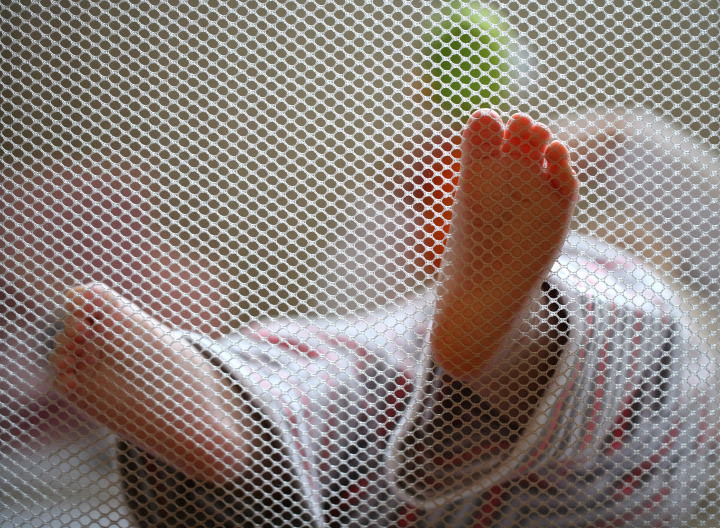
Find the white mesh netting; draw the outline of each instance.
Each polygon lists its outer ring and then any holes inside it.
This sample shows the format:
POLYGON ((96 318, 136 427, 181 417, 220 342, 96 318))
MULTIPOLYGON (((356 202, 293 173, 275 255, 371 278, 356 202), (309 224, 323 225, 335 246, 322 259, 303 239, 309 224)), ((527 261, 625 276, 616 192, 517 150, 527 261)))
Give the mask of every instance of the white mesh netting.
POLYGON ((1 1, 0 314, 0 527, 505 527, 718 526, 718 325, 720 266, 720 66, 720 17, 717 1, 477 1, 189 2, 175 1, 72 2, 1 1))

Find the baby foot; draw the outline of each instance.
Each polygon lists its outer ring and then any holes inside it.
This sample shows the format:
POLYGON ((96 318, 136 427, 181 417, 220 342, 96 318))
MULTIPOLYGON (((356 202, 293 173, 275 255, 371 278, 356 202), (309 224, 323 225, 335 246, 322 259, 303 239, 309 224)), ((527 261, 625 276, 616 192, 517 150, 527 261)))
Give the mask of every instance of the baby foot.
POLYGON ((169 329, 102 284, 79 286, 68 292, 67 316, 64 322, 64 331, 57 336, 55 350, 50 359, 56 374, 55 388, 88 416, 170 464, 190 477, 200 480, 214 480, 220 483, 230 480, 240 472, 247 453, 245 436, 241 428, 241 403, 226 378, 187 342, 173 338, 169 329))
POLYGON ((508 337, 522 310, 535 295, 540 296, 539 286, 559 254, 577 198, 578 183, 571 168, 567 148, 558 141, 552 142, 549 130, 526 115, 515 114, 505 127, 498 113, 482 110, 473 114, 463 134, 461 175, 452 214, 453 218, 447 249, 444 255, 436 313, 431 338, 435 360, 447 373, 463 381, 476 380, 507 359, 504 354, 511 344, 508 337))

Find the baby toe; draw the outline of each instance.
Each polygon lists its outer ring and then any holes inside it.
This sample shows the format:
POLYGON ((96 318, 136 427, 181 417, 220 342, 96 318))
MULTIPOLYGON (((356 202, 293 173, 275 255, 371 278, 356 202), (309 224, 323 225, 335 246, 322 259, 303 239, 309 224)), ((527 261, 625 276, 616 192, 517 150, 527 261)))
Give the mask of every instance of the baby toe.
POLYGON ((479 159, 485 157, 499 155, 504 136, 504 129, 502 119, 496 112, 486 109, 482 109, 477 111, 472 115, 467 124, 463 134, 463 153, 471 159, 479 159))
POLYGON ((547 149, 545 153, 546 167, 546 172, 550 183, 562 196, 567 197, 576 193, 579 187, 579 183, 573 172, 571 165, 569 152, 566 146, 559 141, 554 141, 547 149))

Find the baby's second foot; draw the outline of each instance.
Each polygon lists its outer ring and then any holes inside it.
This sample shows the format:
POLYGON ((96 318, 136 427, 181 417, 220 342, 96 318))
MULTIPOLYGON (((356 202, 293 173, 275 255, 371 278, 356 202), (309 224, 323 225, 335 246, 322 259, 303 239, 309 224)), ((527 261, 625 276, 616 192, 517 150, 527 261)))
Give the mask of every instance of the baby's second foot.
POLYGON ((463 155, 459 187, 456 194, 448 246, 444 256, 437 307, 431 339, 436 362, 449 374, 464 381, 472 381, 498 367, 509 345, 508 336, 520 313, 534 295, 540 295, 538 287, 559 254, 577 198, 578 183, 571 168, 567 148, 558 141, 551 142, 550 131, 523 114, 514 115, 505 126, 496 112, 482 110, 473 114, 464 132, 462 145, 463 155))
POLYGON ((50 359, 56 373, 55 388, 88 416, 179 469, 188 476, 202 480, 212 480, 222 483, 234 478, 243 468, 247 450, 242 425, 243 417, 239 415, 242 404, 221 374, 187 342, 173 338, 169 329, 102 284, 79 286, 68 292, 68 315, 64 322, 64 330, 56 338, 55 350, 50 359))

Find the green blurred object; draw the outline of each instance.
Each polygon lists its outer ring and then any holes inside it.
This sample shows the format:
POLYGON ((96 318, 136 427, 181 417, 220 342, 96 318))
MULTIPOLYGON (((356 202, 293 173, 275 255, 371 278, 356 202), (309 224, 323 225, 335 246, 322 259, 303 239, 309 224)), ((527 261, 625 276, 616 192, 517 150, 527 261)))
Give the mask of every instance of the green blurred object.
POLYGON ((430 19, 424 21, 423 26, 429 30, 423 37, 422 85, 421 92, 432 101, 434 107, 444 113, 450 113, 454 118, 459 118, 481 107, 498 107, 511 96, 508 87, 518 73, 513 69, 514 59, 514 45, 518 33, 494 10, 477 1, 452 0, 431 15, 430 19))

